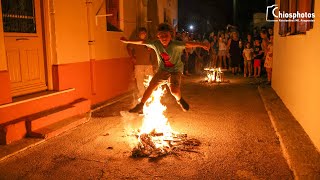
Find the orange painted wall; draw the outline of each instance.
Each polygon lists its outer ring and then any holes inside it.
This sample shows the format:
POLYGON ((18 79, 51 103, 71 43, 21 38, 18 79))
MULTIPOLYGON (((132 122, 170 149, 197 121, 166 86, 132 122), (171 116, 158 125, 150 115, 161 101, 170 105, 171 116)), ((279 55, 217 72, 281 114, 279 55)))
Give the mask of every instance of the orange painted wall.
POLYGON ((129 58, 121 58, 119 59, 100 60, 95 62, 95 67, 96 93, 91 100, 93 104, 105 101, 116 96, 123 94, 133 89, 132 85, 133 77, 133 65, 129 58))
POLYGON ((66 64, 78 62, 89 61, 88 33, 88 27, 86 5, 86 0, 56 0, 52 2, 55 13, 54 14, 55 20, 54 18, 55 30, 54 34, 55 34, 56 47, 57 55, 57 59, 53 61, 56 64, 66 64))
POLYGON ((0 106, 1 104, 10 103, 12 101, 11 94, 10 82, 9 75, 8 71, 0 71, 0 85, 1 83, 0 88, 0 106))
MULTIPOLYGON (((7 70, 7 64, 5 52, 4 35, 3 28, 2 23, 3 25, 2 18, 2 13, 0 13, 0 71, 7 70)), ((1 9, 1 2, 0 4, 0 11, 1 9)), ((0 95, 1 97, 1 93, 0 95)))
POLYGON ((64 64, 57 65, 53 65, 53 72, 54 90, 65 90, 71 88, 75 88, 76 90, 76 96, 80 98, 85 98, 89 99, 91 96, 91 89, 90 68, 90 62, 80 62, 76 63, 64 64))
POLYGON ((103 15, 107 13, 104 0, 96 0, 91 3, 86 4, 86 1, 71 0, 67 2, 61 0, 57 0, 52 4, 55 11, 54 27, 55 33, 56 49, 57 58, 52 66, 53 86, 53 90, 62 90, 72 88, 76 88, 76 95, 80 98, 84 98, 91 99, 92 104, 102 102, 121 94, 126 93, 129 89, 129 80, 133 73, 131 66, 127 57, 126 45, 120 42, 120 37, 130 33, 136 26, 135 22, 136 15, 134 6, 136 1, 126 1, 120 0, 120 12, 119 17, 121 19, 121 25, 123 32, 117 32, 107 31, 106 24, 106 17, 102 16, 96 16, 96 14, 103 15), (94 42, 90 48, 88 44, 90 33, 91 39, 94 42))
POLYGON ((116 96, 123 94, 129 91, 135 87, 130 87, 133 80, 132 76, 133 74, 133 65, 129 58, 121 58, 117 59, 113 59, 94 61, 94 76, 91 81, 90 62, 81 62, 68 64, 56 65, 53 66, 53 70, 54 90, 63 90, 71 88, 76 88, 75 93, 76 97, 90 99, 93 105, 94 104, 105 101, 116 96), (92 91, 92 85, 94 86, 95 92, 92 91))
MULTIPOLYGON (((69 93, 63 93, 58 95, 52 96, 50 96, 46 98, 41 98, 36 100, 23 102, 24 103, 8 104, 0 106, 0 125, 3 125, 4 123, 13 124, 15 123, 10 121, 19 119, 23 117, 43 111, 54 108, 58 106, 64 105, 70 103, 76 99, 78 97, 75 97, 75 93, 73 91, 69 93)), ((20 121, 22 120, 17 120, 20 121)))

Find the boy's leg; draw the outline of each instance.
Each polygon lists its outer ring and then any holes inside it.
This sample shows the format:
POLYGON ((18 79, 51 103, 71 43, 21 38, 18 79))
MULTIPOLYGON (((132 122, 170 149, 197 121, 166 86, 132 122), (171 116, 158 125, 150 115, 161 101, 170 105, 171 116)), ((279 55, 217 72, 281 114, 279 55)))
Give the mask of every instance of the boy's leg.
POLYGON ((165 83, 166 79, 167 81, 170 76, 170 73, 165 71, 158 71, 155 75, 151 80, 149 84, 149 85, 145 91, 145 92, 141 100, 141 103, 145 103, 151 95, 156 88, 160 85, 165 83))
POLYGON ((138 113, 142 114, 143 112, 143 108, 144 104, 148 99, 156 88, 160 85, 164 83, 170 77, 170 73, 165 71, 158 71, 155 75, 151 80, 149 84, 149 85, 145 91, 143 95, 140 103, 138 104, 133 108, 128 111, 134 113, 138 113))
POLYGON ((180 87, 181 81, 181 76, 182 74, 178 72, 174 73, 171 73, 171 75, 169 79, 169 85, 171 93, 175 98, 178 104, 179 104, 183 111, 185 111, 185 112, 189 110, 189 104, 182 98, 181 93, 180 87))

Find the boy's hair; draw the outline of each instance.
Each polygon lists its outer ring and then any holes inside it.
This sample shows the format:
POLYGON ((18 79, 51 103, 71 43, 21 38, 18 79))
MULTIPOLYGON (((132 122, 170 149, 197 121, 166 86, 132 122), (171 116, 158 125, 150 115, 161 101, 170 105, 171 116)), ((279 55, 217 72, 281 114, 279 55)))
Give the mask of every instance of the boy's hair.
POLYGON ((138 32, 147 32, 147 29, 144 27, 140 27, 138 30, 138 32))
POLYGON ((162 23, 158 25, 157 31, 160 32, 171 32, 172 34, 173 30, 172 26, 166 23, 162 23))

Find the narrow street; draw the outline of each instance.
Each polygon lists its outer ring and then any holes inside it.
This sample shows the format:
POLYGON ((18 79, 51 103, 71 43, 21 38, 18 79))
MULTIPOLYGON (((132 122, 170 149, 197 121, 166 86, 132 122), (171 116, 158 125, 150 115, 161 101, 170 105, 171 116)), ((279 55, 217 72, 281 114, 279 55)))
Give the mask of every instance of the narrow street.
POLYGON ((293 179, 293 175, 282 153, 279 140, 273 128, 258 91, 255 78, 246 79, 240 76, 235 77, 228 75, 230 83, 212 84, 201 83, 201 78, 197 76, 183 77, 182 94, 190 105, 190 112, 182 112, 172 96, 167 94, 162 101, 167 107, 166 116, 174 130, 186 134, 191 138, 195 138, 201 141, 201 145, 193 152, 181 152, 156 159, 140 158, 131 158, 131 151, 134 146, 133 137, 128 135, 131 128, 139 128, 141 116, 121 116, 119 111, 125 111, 133 106, 133 99, 129 98, 94 112, 90 121, 83 125, 7 159, 0 162, 0 179, 293 179))

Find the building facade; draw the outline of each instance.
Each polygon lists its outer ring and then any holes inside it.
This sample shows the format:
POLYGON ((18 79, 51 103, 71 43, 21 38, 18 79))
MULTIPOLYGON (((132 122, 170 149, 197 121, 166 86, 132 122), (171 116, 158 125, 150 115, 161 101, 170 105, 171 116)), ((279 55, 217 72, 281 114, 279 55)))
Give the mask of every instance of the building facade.
POLYGON ((177 21, 177 0, 43 0, 26 0, 22 1, 12 0, 1 0, 0 27, 0 80, 1 84, 0 93, 0 142, 5 145, 28 135, 28 116, 72 103, 80 99, 84 99, 86 106, 80 112, 84 113, 90 111, 90 107, 106 101, 131 91, 135 88, 133 81, 133 65, 126 51, 126 45, 119 41, 121 36, 129 37, 139 26, 144 26, 153 31, 158 23, 166 21, 172 24, 173 20, 177 21), (153 8, 157 9, 155 14, 153 8))
POLYGON ((320 29, 320 2, 315 0, 298 1, 300 3, 293 3, 297 1, 277 0, 276 4, 280 5, 280 10, 287 9, 290 7, 292 12, 300 11, 301 12, 314 12, 315 14, 314 22, 312 24, 300 23, 282 23, 276 22, 274 28, 274 53, 273 68, 272 87, 276 92, 293 115, 302 126, 318 149, 320 149, 320 92, 320 81, 318 77, 318 67, 320 66, 319 55, 320 47, 319 49, 320 29), (297 8, 293 11, 292 8, 297 8))

